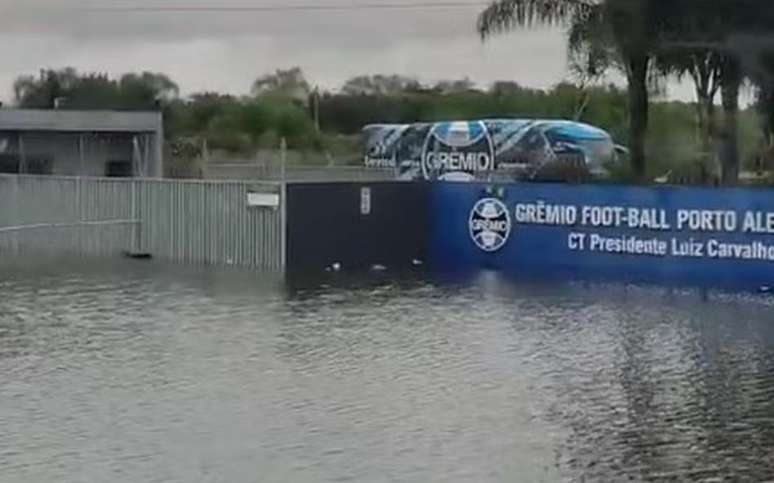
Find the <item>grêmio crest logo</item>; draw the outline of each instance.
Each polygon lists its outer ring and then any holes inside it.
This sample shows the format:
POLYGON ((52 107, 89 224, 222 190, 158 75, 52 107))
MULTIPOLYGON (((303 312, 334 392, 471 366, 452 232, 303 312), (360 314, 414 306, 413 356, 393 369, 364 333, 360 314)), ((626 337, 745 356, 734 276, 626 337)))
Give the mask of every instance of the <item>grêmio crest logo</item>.
POLYGON ((475 179, 478 173, 495 170, 494 147, 486 125, 478 120, 473 122, 452 122, 434 124, 427 136, 422 153, 422 166, 423 174, 426 180, 459 180, 466 181, 475 179))
POLYGON ((469 232, 472 239, 478 248, 486 252, 495 252, 501 249, 507 242, 511 232, 512 226, 511 217, 506 205, 498 199, 494 198, 485 198, 478 201, 474 206, 470 214, 469 221, 469 232))

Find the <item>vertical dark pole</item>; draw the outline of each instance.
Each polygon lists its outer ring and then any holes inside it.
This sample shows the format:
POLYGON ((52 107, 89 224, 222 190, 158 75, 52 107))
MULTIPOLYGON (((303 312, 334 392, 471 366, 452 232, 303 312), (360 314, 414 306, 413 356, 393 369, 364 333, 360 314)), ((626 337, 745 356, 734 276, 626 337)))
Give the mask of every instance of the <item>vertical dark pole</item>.
POLYGON ((24 142, 24 137, 23 132, 19 132, 18 137, 19 163, 18 170, 20 174, 25 174, 27 171, 26 148, 24 142))
POLYGON ((85 162, 85 141, 83 133, 79 133, 78 144, 79 159, 79 163, 78 176, 84 176, 85 174, 84 170, 85 162))

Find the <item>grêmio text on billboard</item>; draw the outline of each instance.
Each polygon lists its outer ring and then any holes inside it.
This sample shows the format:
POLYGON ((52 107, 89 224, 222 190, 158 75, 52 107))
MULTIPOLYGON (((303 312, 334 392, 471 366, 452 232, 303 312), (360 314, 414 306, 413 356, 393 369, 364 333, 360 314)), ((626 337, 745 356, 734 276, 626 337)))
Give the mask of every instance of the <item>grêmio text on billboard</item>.
POLYGON ((538 201, 534 203, 519 203, 515 205, 513 220, 518 225, 539 225, 573 227, 578 229, 567 234, 567 247, 570 251, 630 255, 757 260, 774 261, 774 245, 757 241, 732 242, 706 236, 711 233, 726 234, 735 233, 759 235, 764 234, 774 234, 774 212, 754 211, 683 209, 668 210, 659 208, 639 207, 551 204, 538 201), (627 230, 653 232, 646 236, 627 234, 627 230), (704 235, 695 239, 684 237, 692 233, 704 235), (666 232, 679 233, 684 236, 666 236, 666 232))

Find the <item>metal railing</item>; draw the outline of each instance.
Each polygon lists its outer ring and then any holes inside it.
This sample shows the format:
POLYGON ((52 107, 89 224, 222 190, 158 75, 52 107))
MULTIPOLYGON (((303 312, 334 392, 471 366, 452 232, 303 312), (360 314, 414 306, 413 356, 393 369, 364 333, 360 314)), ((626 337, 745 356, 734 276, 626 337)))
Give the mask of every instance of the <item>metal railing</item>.
POLYGON ((89 255, 148 254, 156 258, 176 262, 196 264, 230 265, 268 270, 282 270, 284 266, 284 192, 282 184, 247 182, 93 178, 10 175, 0 175, 0 256, 21 253, 67 255, 89 255), (280 195, 280 207, 250 207, 247 201, 250 192, 276 193, 280 195))
POLYGON ((284 170, 278 165, 258 165, 246 163, 212 163, 204 166, 202 174, 205 179, 217 180, 226 179, 249 179, 270 181, 305 182, 366 182, 391 181, 395 179, 395 170, 389 169, 376 168, 361 166, 327 166, 295 165, 287 166, 284 170))

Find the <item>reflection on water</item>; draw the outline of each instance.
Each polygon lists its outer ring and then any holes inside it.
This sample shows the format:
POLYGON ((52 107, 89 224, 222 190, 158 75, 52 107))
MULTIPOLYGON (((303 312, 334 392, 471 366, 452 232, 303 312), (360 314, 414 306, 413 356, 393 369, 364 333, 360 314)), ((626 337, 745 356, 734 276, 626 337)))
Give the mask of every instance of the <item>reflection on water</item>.
POLYGON ((491 273, 458 280, 335 277, 287 286, 278 277, 231 271, 211 271, 133 262, 69 263, 21 260, 0 266, 0 473, 2 481, 311 481, 720 481, 758 481, 774 478, 774 313, 771 298, 617 285, 514 283, 491 273))

